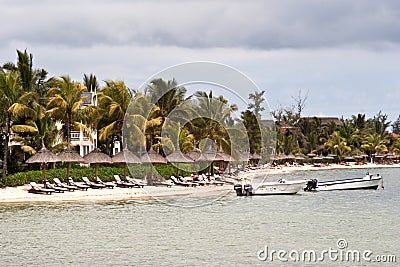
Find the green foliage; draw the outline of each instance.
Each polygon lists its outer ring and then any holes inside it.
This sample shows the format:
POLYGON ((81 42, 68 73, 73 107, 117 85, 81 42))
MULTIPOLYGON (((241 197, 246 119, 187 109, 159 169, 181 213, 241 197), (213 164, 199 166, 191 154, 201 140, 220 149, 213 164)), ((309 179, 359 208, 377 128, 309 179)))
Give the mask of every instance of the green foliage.
MULTIPOLYGON (((0 179, 0 187, 12 186, 19 186, 33 182, 42 183, 43 179, 43 171, 39 170, 33 170, 35 171, 22 172, 7 176, 5 179, 0 179)), ((105 182, 110 182, 114 181, 113 175, 117 174, 122 178, 124 174, 124 169, 121 167, 99 167, 98 170, 99 177, 105 182)), ((91 179, 94 177, 94 168, 82 167, 76 167, 71 169, 70 176, 76 181, 81 181, 81 177, 85 176, 91 179)), ((135 166, 131 166, 127 171, 127 175, 128 175, 134 178, 143 178, 150 173, 150 166, 144 166, 139 165, 135 166)), ((163 165, 156 165, 154 175, 161 176, 168 179, 171 175, 176 175, 176 168, 170 164, 163 165)), ((66 181, 67 172, 67 168, 57 168, 55 169, 47 169, 46 174, 47 180, 52 182, 54 178, 58 178, 63 181, 66 181)), ((186 176, 191 174, 185 171, 180 171, 180 175, 186 176)))
POLYGON ((261 131, 259 123, 256 116, 252 111, 248 110, 245 111, 241 113, 241 118, 246 129, 249 141, 250 151, 252 153, 256 152, 259 153, 261 152, 262 141, 261 138, 261 131))
POLYGON ((397 134, 400 134, 400 114, 399 116, 396 120, 392 125, 392 131, 397 134))

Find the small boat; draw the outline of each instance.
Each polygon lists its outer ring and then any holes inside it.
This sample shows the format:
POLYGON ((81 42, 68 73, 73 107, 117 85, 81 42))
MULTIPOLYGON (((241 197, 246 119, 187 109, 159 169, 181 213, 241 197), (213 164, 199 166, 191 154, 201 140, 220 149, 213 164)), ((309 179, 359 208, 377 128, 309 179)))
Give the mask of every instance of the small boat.
POLYGON ((382 177, 378 174, 374 175, 367 173, 364 177, 358 178, 351 178, 336 180, 325 181, 321 182, 316 179, 308 180, 305 188, 303 189, 306 191, 320 191, 341 190, 349 190, 370 189, 374 189, 376 190, 379 186, 379 182, 382 181, 382 177))
POLYGON ((253 184, 237 184, 233 187, 236 192, 237 196, 241 196, 264 195, 292 195, 297 193, 305 187, 307 180, 300 180, 288 181, 284 179, 281 179, 276 182, 264 182, 259 184, 253 188, 253 184))

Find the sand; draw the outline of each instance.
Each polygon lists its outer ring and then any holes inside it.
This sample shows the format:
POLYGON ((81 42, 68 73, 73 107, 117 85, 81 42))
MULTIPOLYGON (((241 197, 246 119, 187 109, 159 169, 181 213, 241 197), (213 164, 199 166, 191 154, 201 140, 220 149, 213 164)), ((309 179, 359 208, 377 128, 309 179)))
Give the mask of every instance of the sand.
POLYGON ((8 187, 0 189, 0 205, 11 204, 46 203, 62 203, 85 202, 97 202, 118 201, 136 199, 155 199, 167 197, 178 196, 205 195, 215 194, 215 192, 220 192, 221 194, 233 190, 233 186, 228 184, 223 186, 199 186, 194 188, 192 187, 172 186, 171 188, 159 186, 146 186, 143 188, 124 188, 116 187, 112 189, 105 188, 103 189, 88 189, 87 191, 75 190, 74 192, 54 193, 50 195, 44 194, 35 194, 27 192, 31 185, 27 185, 15 187, 8 187))
MULTIPOLYGON (((144 189, 138 188, 122 188, 116 187, 113 189, 90 189, 86 191, 76 190, 75 192, 55 193, 50 195, 34 194, 28 192, 30 185, 14 187, 0 188, 0 205, 15 204, 55 203, 93 202, 102 202, 113 201, 150 199, 155 198, 155 199, 171 197, 199 197, 210 196, 218 194, 222 195, 233 192, 233 184, 226 184, 223 186, 199 186, 194 188, 190 187, 189 188, 178 186, 174 186, 170 188, 159 186, 145 186, 144 189)), ((260 168, 240 173, 239 177, 248 179, 261 174, 282 174, 300 171, 326 170, 337 169, 357 169, 380 168, 400 168, 400 164, 387 165, 379 164, 371 164, 359 165, 351 164, 347 166, 346 165, 330 164, 332 165, 316 167, 312 165, 282 166, 271 168, 260 168)))

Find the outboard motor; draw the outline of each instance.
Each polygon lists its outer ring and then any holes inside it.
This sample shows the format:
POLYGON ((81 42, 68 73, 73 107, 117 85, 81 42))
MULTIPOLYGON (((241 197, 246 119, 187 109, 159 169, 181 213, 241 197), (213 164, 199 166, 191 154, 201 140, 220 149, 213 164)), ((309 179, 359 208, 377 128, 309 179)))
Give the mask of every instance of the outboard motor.
POLYGON ((252 193, 253 189, 251 184, 245 184, 243 188, 244 194, 246 196, 252 196, 253 192, 252 193))
POLYGON ((317 179, 310 179, 312 180, 308 180, 304 189, 304 191, 314 191, 316 188, 318 183, 317 179))
POLYGON ((242 184, 236 184, 234 185, 234 189, 236 192, 237 196, 243 196, 243 189, 242 184))

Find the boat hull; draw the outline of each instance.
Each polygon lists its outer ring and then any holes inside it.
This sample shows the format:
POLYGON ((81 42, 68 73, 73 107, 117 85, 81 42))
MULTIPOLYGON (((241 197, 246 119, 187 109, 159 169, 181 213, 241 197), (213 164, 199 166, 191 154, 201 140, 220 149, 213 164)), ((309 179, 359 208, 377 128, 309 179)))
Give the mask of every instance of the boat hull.
POLYGON ((296 194, 304 188, 306 181, 300 180, 302 181, 296 181, 274 182, 269 182, 260 184, 257 188, 253 190, 253 195, 291 195, 296 194))
POLYGON ((364 190, 369 189, 376 190, 379 186, 380 181, 381 183, 382 177, 378 176, 366 176, 362 178, 355 178, 339 180, 330 181, 322 182, 318 182, 317 187, 314 189, 317 191, 321 191, 342 190, 364 190))

